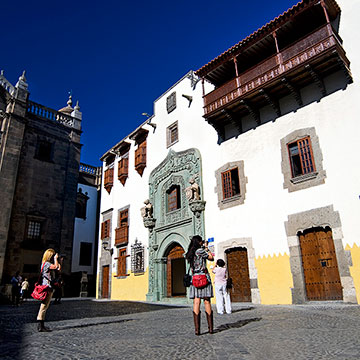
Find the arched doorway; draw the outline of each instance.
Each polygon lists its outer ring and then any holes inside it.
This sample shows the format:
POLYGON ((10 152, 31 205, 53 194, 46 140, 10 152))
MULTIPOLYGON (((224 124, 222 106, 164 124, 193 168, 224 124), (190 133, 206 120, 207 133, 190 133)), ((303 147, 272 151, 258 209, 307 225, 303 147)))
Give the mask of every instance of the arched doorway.
POLYGON ((249 272, 248 259, 247 249, 244 247, 236 247, 228 249, 225 251, 227 259, 228 276, 232 278, 233 282, 233 288, 230 293, 232 303, 233 302, 251 302, 251 293, 249 272))
POLYGON ((166 268, 167 288, 167 297, 186 297, 186 288, 184 287, 183 280, 186 271, 184 254, 184 250, 179 244, 175 243, 169 248, 167 258, 166 268))
POLYGON ((311 301, 334 300, 343 300, 342 288, 334 243, 330 227, 317 227, 308 229, 298 233, 300 244, 307 299, 311 301))

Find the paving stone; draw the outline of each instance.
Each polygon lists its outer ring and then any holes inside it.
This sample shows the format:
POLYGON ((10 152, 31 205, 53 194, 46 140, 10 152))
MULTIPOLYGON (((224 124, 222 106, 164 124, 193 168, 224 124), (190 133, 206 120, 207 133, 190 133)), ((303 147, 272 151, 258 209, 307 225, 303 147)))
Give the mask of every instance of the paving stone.
POLYGON ((47 325, 54 330, 50 333, 37 333, 36 328, 36 316, 39 304, 33 301, 26 302, 21 307, 0 306, 0 353, 2 359, 48 360, 49 356, 58 359, 97 359, 101 360, 125 358, 130 359, 190 359, 194 360, 237 359, 251 360, 292 359, 302 360, 327 359, 342 359, 351 360, 360 358, 360 341, 358 335, 360 324, 360 306, 337 303, 318 303, 306 305, 282 306, 272 306, 241 304, 233 304, 234 310, 231 315, 217 315, 214 310, 215 334, 208 334, 205 312, 202 308, 201 328, 202 336, 195 336, 194 331, 191 306, 173 306, 134 302, 79 300, 65 300, 59 305, 51 304, 47 316, 47 325))

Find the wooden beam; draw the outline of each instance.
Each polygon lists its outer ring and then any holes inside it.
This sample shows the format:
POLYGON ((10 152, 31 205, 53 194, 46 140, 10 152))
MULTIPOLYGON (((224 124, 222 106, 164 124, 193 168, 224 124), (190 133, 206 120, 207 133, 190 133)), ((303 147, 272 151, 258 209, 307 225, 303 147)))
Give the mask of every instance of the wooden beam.
POLYGON ((281 79, 282 82, 288 89, 297 102, 300 107, 301 105, 302 107, 303 103, 300 92, 286 77, 285 77, 281 79))
POLYGON ((257 125, 261 125, 260 117, 259 112, 259 111, 253 108, 248 101, 244 100, 240 100, 240 104, 246 107, 246 109, 247 109, 254 119, 256 121, 257 125))
POLYGON ((338 56, 338 52, 335 50, 333 50, 333 54, 336 55, 336 59, 341 69, 344 73, 349 84, 353 83, 353 79, 349 68, 345 65, 342 59, 338 56))
POLYGON ((279 118, 281 115, 281 113, 278 101, 274 100, 264 89, 260 89, 259 92, 266 100, 271 106, 276 113, 279 118))
POLYGON ((237 130, 241 133, 243 132, 241 119, 237 120, 235 119, 233 115, 229 110, 224 109, 220 111, 222 112, 222 113, 229 122, 235 126, 237 130))
POLYGON ((305 65, 305 69, 309 72, 315 83, 316 83, 320 90, 323 96, 326 96, 326 91, 325 86, 323 81, 320 77, 314 70, 311 66, 312 65, 309 64, 305 65))

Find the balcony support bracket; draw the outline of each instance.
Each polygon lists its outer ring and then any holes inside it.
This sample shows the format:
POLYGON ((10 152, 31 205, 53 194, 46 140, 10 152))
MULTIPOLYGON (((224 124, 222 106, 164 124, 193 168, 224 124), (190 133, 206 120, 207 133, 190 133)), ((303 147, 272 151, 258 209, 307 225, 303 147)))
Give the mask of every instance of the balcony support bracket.
POLYGON ((243 132, 241 118, 240 120, 236 120, 233 116, 233 114, 228 110, 224 109, 221 111, 230 123, 241 133, 243 132))
POLYGON ((281 79, 282 82, 287 88, 295 99, 299 106, 301 107, 303 104, 303 103, 300 92, 286 77, 285 77, 281 79))
POLYGON ((225 139, 225 131, 224 127, 218 124, 217 124, 211 120, 210 119, 206 119, 207 122, 216 130, 219 137, 220 141, 224 141, 225 139))
POLYGON ((339 57, 337 51, 335 50, 334 49, 333 54, 337 56, 336 57, 338 63, 341 69, 345 75, 347 80, 349 84, 353 83, 353 79, 350 71, 348 67, 344 64, 343 60, 339 57))
POLYGON ((261 125, 260 116, 259 111, 258 111, 251 106, 250 103, 245 100, 240 100, 240 104, 244 106, 249 112, 255 121, 256 121, 257 125, 261 125))
POLYGON ((315 83, 316 83, 320 90, 322 95, 325 96, 326 96, 326 91, 325 86, 323 81, 320 77, 314 70, 311 66, 312 65, 308 64, 306 66, 305 64, 305 69, 309 72, 315 83))
POLYGON ((275 112, 278 118, 279 117, 281 116, 281 113, 278 101, 274 100, 264 89, 260 89, 259 92, 266 100, 271 107, 272 107, 275 112))

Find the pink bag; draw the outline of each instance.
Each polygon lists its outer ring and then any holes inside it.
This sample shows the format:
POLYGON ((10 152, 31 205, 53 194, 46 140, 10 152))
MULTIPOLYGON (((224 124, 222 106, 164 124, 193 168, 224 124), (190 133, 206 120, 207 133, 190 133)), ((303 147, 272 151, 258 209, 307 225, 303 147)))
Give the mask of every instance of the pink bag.
POLYGON ((39 278, 35 285, 34 289, 31 295, 34 299, 42 301, 45 300, 46 297, 50 288, 48 285, 41 285, 39 284, 42 278, 42 271, 45 264, 45 262, 44 262, 41 269, 39 278))
POLYGON ((31 295, 34 299, 42 301, 45 300, 46 297, 48 293, 49 287, 48 285, 40 285, 37 283, 36 282, 35 287, 31 295))

